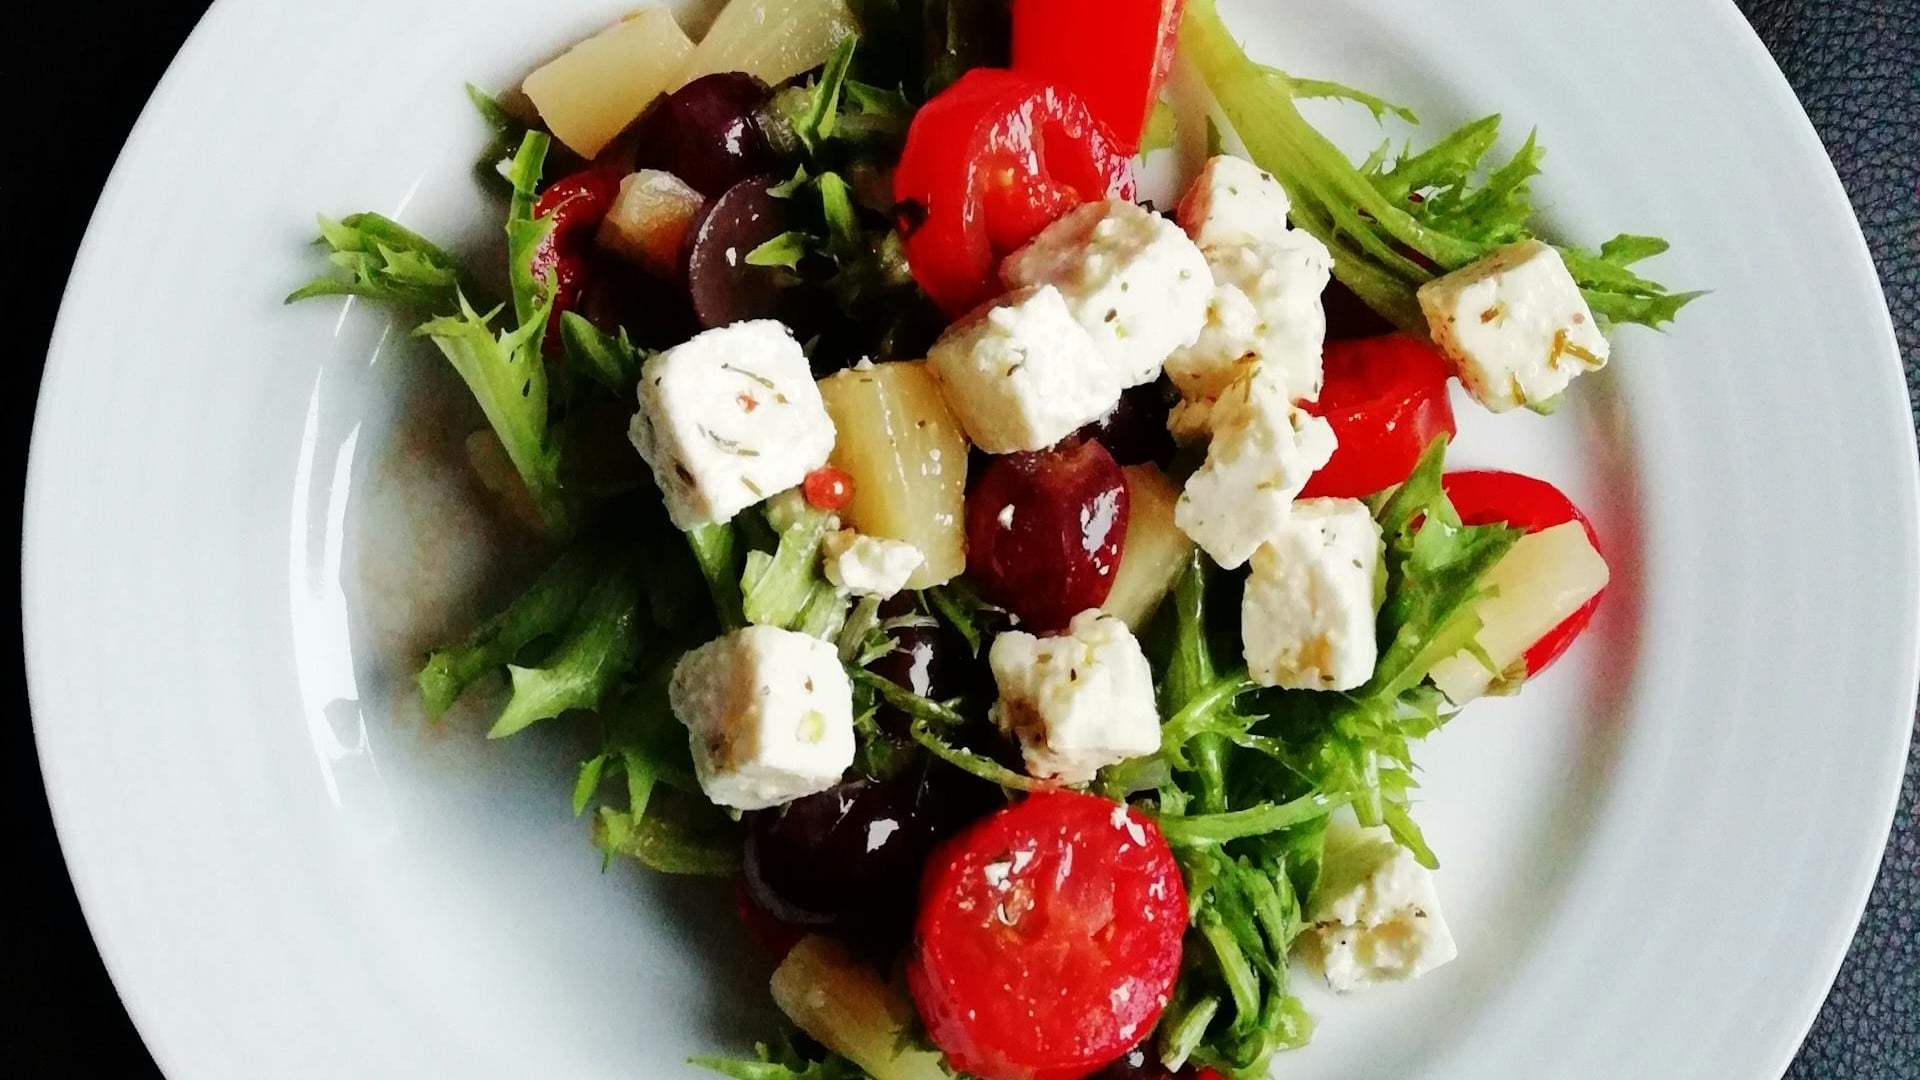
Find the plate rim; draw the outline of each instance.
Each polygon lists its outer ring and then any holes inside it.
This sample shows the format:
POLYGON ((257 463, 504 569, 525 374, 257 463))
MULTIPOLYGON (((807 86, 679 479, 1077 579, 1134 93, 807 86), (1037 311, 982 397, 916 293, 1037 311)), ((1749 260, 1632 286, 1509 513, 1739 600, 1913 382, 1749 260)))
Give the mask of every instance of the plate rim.
MULTIPOLYGON (((42 424, 50 400, 59 399, 64 371, 72 367, 70 310, 98 272, 110 240, 97 228, 112 207, 125 200, 147 147, 157 136, 158 117, 188 70, 206 62, 223 42, 218 37, 246 4, 241 0, 214 0, 166 67, 125 138, 90 215, 65 281, 36 396, 28 453, 22 525, 22 625, 29 721, 62 861, 97 952, 121 1002, 149 1053, 165 1073, 192 1065, 190 1049, 174 1043, 153 1020, 141 997, 153 988, 133 989, 121 977, 124 943, 115 943, 98 918, 98 890, 71 840, 70 803, 79 794, 55 781, 67 770, 51 756, 42 732, 43 686, 51 663, 33 629, 50 617, 32 600, 41 545, 35 539, 49 530, 46 489, 49 483, 42 424)), ((1836 920, 1821 945, 1823 978, 1794 990, 1803 1019, 1795 1029, 1777 1031, 1777 1074, 1788 1069, 1825 1003, 1856 934, 1884 858, 1887 837, 1899 806, 1906 763, 1912 752, 1920 698, 1920 576, 1916 576, 1907 597, 1908 619, 1899 627, 1907 646, 1901 658, 1905 683, 1910 686, 1899 741, 1902 752, 1887 758, 1875 820, 1882 822, 1869 853, 1863 838, 1849 860, 1848 915, 1843 928, 1836 920)), ((1884 280, 1873 258, 1851 199, 1803 103, 1753 27, 1730 0, 1701 0, 1727 30, 1726 46, 1757 72, 1768 96, 1766 113, 1777 115, 1797 143, 1796 154, 1814 161, 1827 198, 1845 208, 1847 262, 1866 268, 1876 285, 1874 335, 1884 347, 1878 369, 1888 378, 1887 362, 1904 377, 1904 366, 1884 280)), ((1902 539, 1905 561, 1920 565, 1920 434, 1903 411, 1906 450, 1897 486, 1912 527, 1902 539)), ((1910 392, 1885 396, 1888 410, 1913 403, 1910 392)))

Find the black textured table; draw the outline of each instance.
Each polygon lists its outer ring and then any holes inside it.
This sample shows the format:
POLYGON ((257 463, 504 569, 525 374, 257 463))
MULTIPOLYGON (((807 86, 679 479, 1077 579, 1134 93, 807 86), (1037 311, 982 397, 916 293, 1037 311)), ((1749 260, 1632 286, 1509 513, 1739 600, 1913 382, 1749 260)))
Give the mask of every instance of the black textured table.
MULTIPOLYGON (((16 212, 9 295, 23 298, 28 331, 22 356, 31 373, 43 352, 65 275, 101 184, 143 101, 206 3, 182 0, 126 5, 98 1, 34 6, 11 17, 15 35, 45 65, 16 106, 16 141, 0 186, 16 212)), ((1803 99, 1853 200, 1891 301, 1911 394, 1920 390, 1920 0, 1738 0, 1803 99)), ((127 1080, 158 1075, 105 977, 66 879, 39 779, 16 660, 16 720, 8 726, 8 837, 19 839, 6 879, 8 891, 25 903, 21 922, 8 924, 7 997, 17 1003, 0 1029, 0 1077, 33 1077, 100 1073, 127 1080)), ((1917 738, 1887 851, 1863 921, 1835 987, 1788 1076, 1796 1080, 1920 1080, 1920 835, 1914 821, 1920 802, 1920 744, 1917 738)), ((15 382, 7 431, 15 461, 24 463, 32 401, 31 378, 15 382)), ((100 798, 113 798, 112 777, 101 777, 100 798)), ((1543 12, 1555 4, 1609 0, 1543 0, 1543 12)))

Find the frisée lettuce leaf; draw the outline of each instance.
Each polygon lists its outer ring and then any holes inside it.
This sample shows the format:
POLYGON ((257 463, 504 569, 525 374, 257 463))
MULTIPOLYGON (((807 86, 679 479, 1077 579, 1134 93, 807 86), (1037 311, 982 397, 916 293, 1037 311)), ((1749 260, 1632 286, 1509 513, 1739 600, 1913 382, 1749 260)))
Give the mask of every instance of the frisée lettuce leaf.
POLYGON ((336 221, 323 215, 319 217, 320 242, 329 249, 329 261, 345 274, 318 277, 287 295, 286 304, 319 297, 353 296, 406 309, 432 313, 451 313, 458 310, 461 292, 473 293, 471 285, 451 255, 422 236, 375 212, 354 213, 336 221))
MULTIPOLYGON (((1214 0, 1190 0, 1181 26, 1181 48, 1193 61, 1252 161, 1278 179, 1290 198, 1294 223, 1324 241, 1334 255, 1334 275, 1373 309, 1407 332, 1424 335, 1427 327, 1414 293, 1429 280, 1479 259, 1496 248, 1532 235, 1529 181, 1538 173, 1544 151, 1532 134, 1511 158, 1476 181, 1501 129, 1498 115, 1471 122, 1417 153, 1408 148, 1393 159, 1384 146, 1358 167, 1300 114, 1298 99, 1333 96, 1360 101, 1378 116, 1392 108, 1372 96, 1319 81, 1298 79, 1250 60, 1221 20, 1214 0)), ((1563 247, 1570 269, 1596 316, 1612 324, 1635 323, 1659 328, 1701 293, 1676 293, 1628 268, 1666 248, 1660 241, 1623 234, 1592 255, 1563 247)))

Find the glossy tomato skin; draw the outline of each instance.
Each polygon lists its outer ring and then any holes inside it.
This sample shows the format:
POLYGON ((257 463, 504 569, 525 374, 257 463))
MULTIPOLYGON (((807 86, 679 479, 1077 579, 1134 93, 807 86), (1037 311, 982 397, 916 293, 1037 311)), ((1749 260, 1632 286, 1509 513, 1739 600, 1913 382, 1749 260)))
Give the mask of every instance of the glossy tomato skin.
POLYGON ((1170 72, 1175 53, 1183 0, 1015 0, 1013 7, 1013 69, 1063 86, 1078 94, 1108 130, 1118 148, 1130 154, 1136 151, 1151 107, 1170 72))
POLYGON ((1134 197, 1131 162, 1076 95, 1045 82, 1007 70, 981 68, 970 71, 915 113, 894 179, 894 193, 910 268, 921 288, 950 316, 958 316, 998 291, 994 272, 999 261, 1070 209, 1087 201, 1134 197))
POLYGON ((1184 885, 1171 851, 1151 820, 1123 806, 1091 795, 1059 791, 1036 794, 975 824, 936 851, 923 878, 915 946, 908 961, 908 985, 930 1036, 957 1068, 987 1080, 1080 1080, 1118 1059, 1157 1023, 1178 974, 1187 915, 1184 885))
POLYGON ((559 329, 562 313, 578 309, 590 277, 588 252, 594 233, 617 199, 619 180, 603 170, 590 168, 555 181, 538 196, 532 210, 535 219, 552 219, 554 228, 534 252, 531 265, 536 282, 551 277, 555 293, 543 346, 551 353, 559 347, 559 329))
POLYGON ((1024 629, 1041 632, 1063 629, 1076 614, 1105 602, 1121 561, 1131 509, 1124 474, 1110 453, 1095 439, 1071 439, 1050 450, 993 457, 966 497, 967 568, 988 599, 1018 616, 1024 629))
MULTIPOLYGON (((1515 473, 1496 470, 1466 470, 1444 474, 1443 487, 1464 525, 1507 524, 1530 534, 1577 520, 1597 553, 1606 555, 1592 523, 1563 492, 1547 481, 1515 473)), ((1537 675, 1561 656, 1589 624, 1604 594, 1604 589, 1528 649, 1523 657, 1528 676, 1537 675)))
POLYGON ((1410 475, 1422 452, 1439 436, 1453 437, 1457 429, 1448 391, 1451 368, 1443 354, 1429 343, 1398 334, 1355 340, 1333 341, 1325 346, 1323 387, 1318 401, 1302 404, 1304 409, 1327 420, 1339 442, 1330 462, 1311 477, 1301 497, 1362 497, 1402 482, 1410 475))

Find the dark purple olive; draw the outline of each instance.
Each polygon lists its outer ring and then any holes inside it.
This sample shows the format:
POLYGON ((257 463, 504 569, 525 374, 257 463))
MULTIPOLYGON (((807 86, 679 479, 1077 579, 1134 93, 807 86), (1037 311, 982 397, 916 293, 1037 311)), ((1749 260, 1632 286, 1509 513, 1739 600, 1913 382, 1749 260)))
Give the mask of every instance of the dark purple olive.
POLYGON ((651 107, 640 123, 637 135, 637 167, 662 169, 672 173, 703 194, 714 197, 745 178, 776 170, 780 163, 759 125, 758 114, 770 95, 769 87, 754 75, 739 72, 714 73, 695 79, 651 107))
POLYGON ((779 180, 772 177, 756 177, 736 184, 707 203, 688 230, 684 257, 686 285, 695 316, 702 327, 713 328, 751 319, 784 317, 790 304, 790 279, 786 270, 748 265, 746 258, 756 247, 792 228, 791 202, 770 193, 779 180))
POLYGON ((609 334, 623 327, 637 346, 658 349, 679 344, 699 330, 686 293, 679 282, 659 278, 619 258, 595 251, 591 257, 591 269, 581 296, 579 311, 599 328, 609 334))
POLYGON ((1391 322, 1371 309, 1354 293, 1338 280, 1330 282, 1323 295, 1326 323, 1326 340, 1331 341, 1360 339, 1374 337, 1394 332, 1396 328, 1391 322))
POLYGON ((991 788, 967 777, 951 780, 914 770, 883 782, 864 777, 749 817, 743 869, 746 885, 754 901, 775 918, 793 926, 871 940, 903 935, 911 922, 921 866, 934 845, 993 808, 981 799, 982 792, 998 798, 991 788))
POLYGON ((1175 443, 1167 427, 1167 419, 1172 403, 1167 397, 1171 389, 1155 382, 1125 390, 1116 406, 1105 416, 1077 432, 1082 438, 1096 438, 1120 465, 1157 464, 1163 467, 1173 458, 1175 443))

